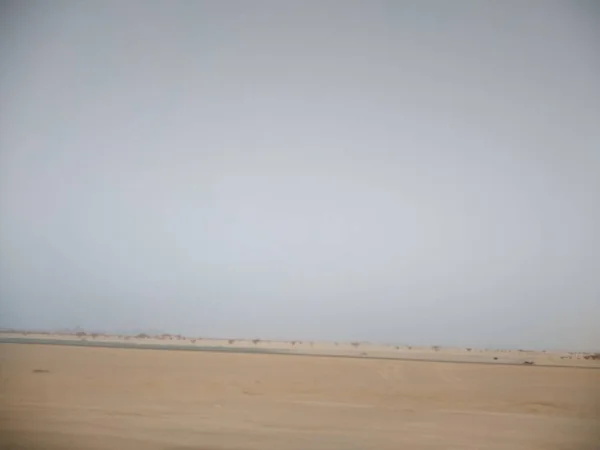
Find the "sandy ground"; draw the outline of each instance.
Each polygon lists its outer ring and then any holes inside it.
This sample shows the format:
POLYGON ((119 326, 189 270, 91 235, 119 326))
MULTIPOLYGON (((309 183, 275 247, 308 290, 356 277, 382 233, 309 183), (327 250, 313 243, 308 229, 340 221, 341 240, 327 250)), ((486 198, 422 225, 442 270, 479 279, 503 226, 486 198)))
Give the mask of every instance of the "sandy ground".
POLYGON ((501 364, 523 364, 528 361, 538 365, 573 367, 593 367, 600 368, 600 360, 588 360, 585 353, 570 352, 514 350, 496 350, 471 348, 433 347, 425 347, 401 345, 388 345, 364 342, 324 342, 303 340, 291 341, 278 341, 258 339, 216 339, 170 335, 143 337, 87 334, 83 336, 68 334, 49 333, 43 334, 28 332, 0 332, 0 343, 13 340, 44 341, 52 341, 78 345, 149 346, 186 348, 190 350, 213 349, 220 349, 228 351, 249 351, 278 352, 300 354, 342 356, 352 356, 364 358, 381 358, 432 361, 444 361, 501 364))
POLYGON ((141 449, 178 450, 403 449, 600 449, 600 370, 577 368, 360 359, 254 354, 95 348, 26 344, 0 344, 0 449, 141 449))

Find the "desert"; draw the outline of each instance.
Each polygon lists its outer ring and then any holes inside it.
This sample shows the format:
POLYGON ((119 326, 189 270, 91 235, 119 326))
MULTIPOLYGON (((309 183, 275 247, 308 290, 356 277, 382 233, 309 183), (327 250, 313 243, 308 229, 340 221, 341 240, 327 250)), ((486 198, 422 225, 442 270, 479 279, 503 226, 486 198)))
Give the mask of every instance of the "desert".
POLYGON ((287 347, 299 347, 305 344, 246 340, 206 340, 196 352, 181 347, 198 345, 198 339, 173 349, 160 338, 164 350, 149 337, 95 337, 100 343, 88 344, 87 336, 53 336, 52 345, 38 343, 48 335, 4 333, 0 338, 0 434, 3 449, 155 449, 159 450, 382 449, 597 449, 600 425, 600 365, 596 359, 557 353, 447 349, 421 349, 411 350, 365 343, 313 343, 295 354, 287 347), (226 351, 226 345, 239 347, 226 351))
POLYGON ((0 450, 600 450, 600 1, 217 1, 34 1, 0 0, 0 450))

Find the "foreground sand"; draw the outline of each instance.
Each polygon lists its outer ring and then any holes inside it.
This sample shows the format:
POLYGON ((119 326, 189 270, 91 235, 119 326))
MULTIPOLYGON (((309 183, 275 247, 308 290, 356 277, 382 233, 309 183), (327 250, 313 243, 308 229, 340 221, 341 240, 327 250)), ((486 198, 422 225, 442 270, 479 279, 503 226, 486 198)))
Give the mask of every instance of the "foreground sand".
POLYGON ((14 449, 158 449, 162 450, 307 449, 598 449, 600 440, 600 370, 578 368, 469 364, 273 355, 96 348, 25 344, 0 344, 0 447, 14 449))

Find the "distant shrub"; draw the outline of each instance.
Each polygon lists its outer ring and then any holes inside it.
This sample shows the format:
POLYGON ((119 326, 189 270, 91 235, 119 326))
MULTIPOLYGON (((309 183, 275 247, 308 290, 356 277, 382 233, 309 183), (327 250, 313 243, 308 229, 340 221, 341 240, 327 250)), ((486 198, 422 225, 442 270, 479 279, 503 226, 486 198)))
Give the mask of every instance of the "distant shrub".
POLYGON ((440 346, 435 345, 431 347, 432 349, 432 350, 436 351, 436 352, 440 350, 440 346))
POLYGON ((472 350, 472 348, 466 348, 467 353, 468 352, 471 352, 472 350))
POLYGON ((360 346, 360 342, 352 342, 351 345, 355 347, 359 347, 360 346))
POLYGON ((294 346, 295 346, 297 342, 295 341, 291 341, 291 345, 294 346))
POLYGON ((151 337, 145 333, 141 333, 135 336, 135 337, 139 339, 145 339, 151 337))
POLYGON ((237 341, 234 339, 229 339, 228 342, 230 345, 235 343, 237 341))
POLYGON ((50 371, 45 369, 35 369, 31 371, 34 373, 50 373, 50 371))
POLYGON ((256 345, 262 341, 259 339, 254 339, 252 342, 256 345))
POLYGON ((76 336, 81 337, 87 336, 87 333, 82 331, 80 331, 75 333, 76 336))
POLYGON ((190 342, 193 344, 197 343, 196 342, 196 339, 192 339, 190 342))

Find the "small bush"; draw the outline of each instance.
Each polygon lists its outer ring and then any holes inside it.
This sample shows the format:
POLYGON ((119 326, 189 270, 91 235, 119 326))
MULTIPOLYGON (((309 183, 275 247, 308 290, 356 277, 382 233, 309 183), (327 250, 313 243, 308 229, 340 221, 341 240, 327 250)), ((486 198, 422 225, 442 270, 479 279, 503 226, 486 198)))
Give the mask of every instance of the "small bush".
POLYGON ((50 373, 50 371, 45 369, 35 369, 31 371, 34 373, 50 373))
POLYGON ((237 341, 234 339, 229 339, 228 342, 230 345, 235 343, 237 341))
POLYGON ((251 342, 256 345, 260 343, 262 341, 259 339, 255 339, 251 342))
POLYGON ((138 339, 145 339, 151 337, 145 333, 141 333, 135 336, 138 339))
POLYGON ((360 343, 358 342, 352 342, 351 345, 357 348, 358 347, 360 346, 360 343))

